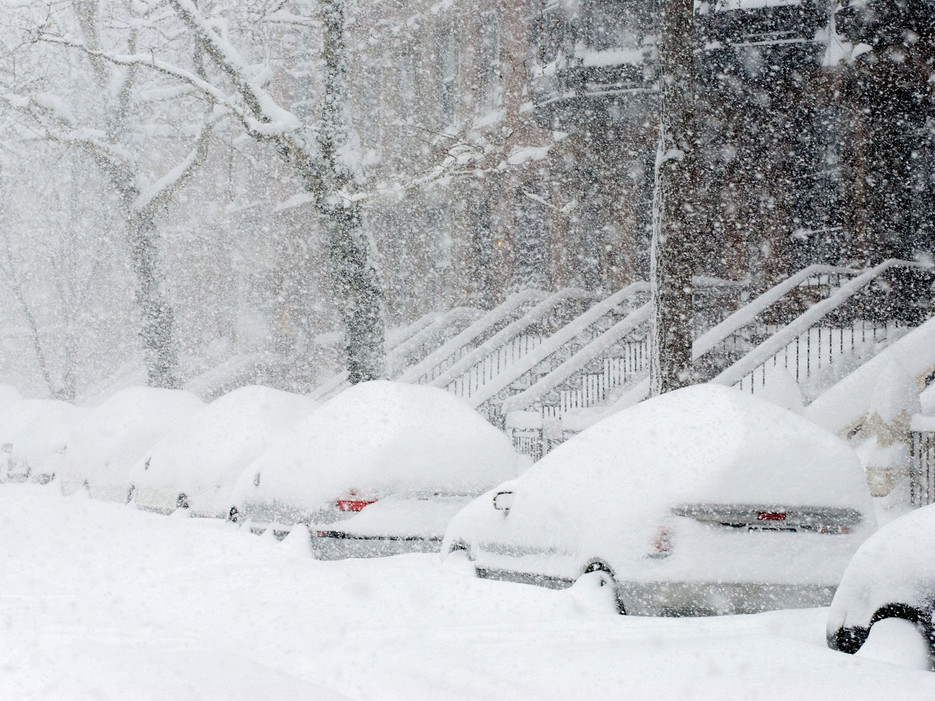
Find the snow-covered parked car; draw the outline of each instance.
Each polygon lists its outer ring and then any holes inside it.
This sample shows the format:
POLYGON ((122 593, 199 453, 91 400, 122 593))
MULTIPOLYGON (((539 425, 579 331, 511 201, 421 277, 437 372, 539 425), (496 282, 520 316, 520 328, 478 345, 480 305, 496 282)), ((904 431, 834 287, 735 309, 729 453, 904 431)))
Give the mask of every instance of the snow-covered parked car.
POLYGON ((0 414, 0 481, 30 481, 42 483, 49 482, 61 469, 61 465, 72 428, 80 413, 78 408, 65 401, 46 399, 23 399, 11 403, 7 409, 0 414))
POLYGON ((930 646, 931 654, 935 660, 935 534, 935 504, 908 513, 883 526, 858 549, 844 573, 828 613, 827 626, 827 641, 830 648, 849 653, 858 652, 867 640, 873 627, 880 621, 893 618, 906 620, 916 624, 930 646))
POLYGON ((662 395, 608 417, 557 448, 516 479, 490 491, 458 513, 446 533, 443 553, 466 552, 480 576, 563 588, 584 577, 602 586, 622 613, 650 615, 705 615, 827 605, 851 555, 875 527, 874 513, 859 460, 845 442, 787 410, 734 389, 712 385, 698 385, 662 395))
POLYGON ((181 422, 189 420, 205 405, 195 394, 185 391, 136 386, 119 390, 95 407, 87 411, 76 425, 66 453, 60 482, 63 494, 68 495, 84 488, 94 498, 125 503, 129 496, 129 471, 136 461, 169 431, 181 422))
POLYGON ((323 558, 387 555, 405 551, 438 551, 447 521, 475 496, 517 473, 517 457, 508 439, 462 401, 441 389, 384 381, 357 384, 331 399, 271 447, 244 472, 234 491, 236 509, 240 517, 282 533, 300 522, 310 529, 313 552, 323 558))
POLYGON ((319 405, 305 396, 261 386, 245 386, 232 391, 213 401, 189 419, 177 425, 139 459, 130 471, 129 478, 135 503, 143 508, 168 514, 178 508, 188 509, 196 516, 228 517, 233 487, 245 468, 275 440, 312 412, 319 405))

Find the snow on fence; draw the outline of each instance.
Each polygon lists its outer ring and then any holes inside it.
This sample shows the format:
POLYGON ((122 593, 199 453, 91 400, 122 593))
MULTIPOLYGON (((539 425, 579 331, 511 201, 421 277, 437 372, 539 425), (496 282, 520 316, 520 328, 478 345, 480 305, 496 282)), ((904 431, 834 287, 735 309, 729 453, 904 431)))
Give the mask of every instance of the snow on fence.
POLYGON ((782 305, 793 306, 809 301, 813 303, 832 294, 842 286, 843 281, 855 277, 860 271, 850 268, 822 265, 811 265, 777 284, 731 314, 720 323, 697 338, 693 344, 693 362, 703 375, 711 376, 725 369, 724 360, 729 358, 733 362, 775 332, 776 328, 764 335, 763 318, 777 311, 782 305))
POLYGON ((527 334, 521 334, 511 338, 503 345, 497 348, 493 352, 486 354, 468 370, 446 385, 446 389, 460 397, 468 399, 477 394, 484 386, 542 343, 543 337, 539 335, 527 334))
POLYGON ((595 339, 584 345, 550 372, 526 389, 504 400, 500 408, 501 413, 522 410, 541 402, 553 390, 569 392, 568 399, 577 403, 577 408, 585 408, 605 400, 608 391, 636 375, 648 369, 648 341, 647 337, 629 338, 633 334, 645 333, 645 327, 652 315, 652 304, 648 302, 633 311, 595 339), (581 389, 562 386, 569 380, 574 378, 583 369, 595 361, 622 371, 611 373, 593 373, 594 378, 583 377, 581 389), (605 362, 616 357, 618 362, 609 364, 605 362))
POLYGON ((386 363, 388 376, 395 377, 413 362, 423 359, 453 336, 459 333, 477 319, 483 315, 483 311, 472 307, 456 307, 443 315, 434 323, 423 329, 387 353, 386 363))
POLYGON ((505 400, 512 394, 536 383, 539 377, 549 374, 566 359, 603 336, 600 327, 618 307, 630 309, 649 293, 649 283, 636 282, 592 307, 557 331, 539 345, 489 381, 473 396, 469 398, 470 403, 499 424, 503 412, 498 405, 497 399, 505 400))
POLYGON ((818 386, 829 386, 878 352, 880 344, 888 343, 900 335, 902 328, 894 322, 879 323, 858 319, 846 325, 834 326, 817 325, 809 328, 765 362, 740 379, 736 384, 739 389, 754 392, 766 386, 768 376, 781 368, 796 380, 807 397, 818 392, 810 386, 817 380, 818 386))
POLYGON ((604 402, 612 390, 629 383, 636 377, 641 377, 648 367, 649 358, 648 337, 640 340, 624 343, 621 357, 603 357, 603 369, 601 373, 591 373, 580 376, 580 388, 561 390, 559 410, 562 414, 575 409, 588 408, 604 402))

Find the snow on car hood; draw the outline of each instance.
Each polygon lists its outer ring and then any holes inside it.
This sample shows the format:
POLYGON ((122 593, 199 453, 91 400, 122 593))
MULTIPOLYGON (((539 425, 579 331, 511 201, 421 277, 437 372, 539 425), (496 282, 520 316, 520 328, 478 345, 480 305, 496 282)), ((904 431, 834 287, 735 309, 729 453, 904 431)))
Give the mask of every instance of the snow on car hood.
POLYGON ((172 510, 180 493, 185 493, 193 510, 197 512, 226 513, 230 506, 230 492, 247 465, 262 453, 272 441, 284 434, 316 408, 318 404, 305 396, 260 386, 246 386, 235 390, 215 400, 192 417, 169 432, 133 466, 129 478, 136 490, 136 502, 143 506, 172 510))
POLYGON ((258 502, 298 507, 308 513, 331 503, 351 489, 358 489, 363 499, 395 493, 477 493, 515 475, 517 459, 509 440, 463 401, 441 389, 384 381, 357 384, 325 403, 286 436, 276 442, 245 471, 234 490, 235 504, 258 502))
POLYGON ((729 388, 709 384, 690 387, 654 398, 604 419, 547 455, 510 486, 514 494, 509 514, 503 521, 503 533, 516 541, 576 551, 627 550, 644 553, 658 526, 678 504, 740 504, 770 506, 822 506, 856 508, 871 520, 872 507, 859 460, 846 443, 786 409, 729 388))

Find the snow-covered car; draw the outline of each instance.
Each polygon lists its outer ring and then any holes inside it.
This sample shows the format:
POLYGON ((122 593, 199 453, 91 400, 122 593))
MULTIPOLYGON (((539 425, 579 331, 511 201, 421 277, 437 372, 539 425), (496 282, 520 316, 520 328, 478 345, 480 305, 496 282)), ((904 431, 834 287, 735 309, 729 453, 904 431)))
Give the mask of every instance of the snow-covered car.
POLYGON ((724 386, 700 385, 662 395, 608 417, 557 448, 514 481, 503 484, 474 501, 454 518, 444 540, 443 553, 466 552, 479 576, 532 583, 557 588, 568 587, 583 577, 598 583, 622 613, 647 615, 702 615, 828 605, 847 562, 876 524, 860 461, 846 443, 786 409, 724 386))
POLYGON ((59 462, 64 453, 71 422, 78 411, 75 406, 61 400, 40 399, 22 399, 11 402, 0 415, 0 481, 25 481, 48 482, 59 467, 59 462))
POLYGON ((245 468, 275 440, 312 412, 319 405, 305 396, 261 386, 245 386, 232 391, 213 401, 189 419, 177 425, 152 447, 131 469, 129 476, 134 502, 142 508, 168 514, 178 508, 188 509, 195 516, 228 517, 233 487, 245 468))
POLYGON ((65 456, 60 483, 63 494, 68 495, 85 488, 95 498, 124 503, 129 499, 129 472, 136 461, 161 438, 181 422, 189 420, 205 405, 195 394, 185 391, 136 386, 121 389, 85 413, 76 425, 65 456))
POLYGON ((331 398, 287 435, 275 443, 244 472, 234 491, 237 516, 281 534, 300 522, 309 528, 313 552, 323 558, 387 555, 405 551, 438 550, 449 519, 469 501, 493 485, 516 475, 517 457, 508 439, 459 398, 437 388, 384 381, 360 383, 331 398))
POLYGON ((0 478, 12 481, 28 481, 46 484, 61 473, 68 445, 74 432, 75 425, 81 420, 84 410, 65 401, 45 399, 27 399, 16 403, 0 417, 0 478))
POLYGON ((935 504, 908 513, 883 526, 858 549, 844 573, 828 613, 827 626, 827 641, 830 648, 853 654, 860 650, 870 635, 872 629, 879 621, 894 618, 914 622, 929 643, 931 654, 935 657, 935 550, 935 504))

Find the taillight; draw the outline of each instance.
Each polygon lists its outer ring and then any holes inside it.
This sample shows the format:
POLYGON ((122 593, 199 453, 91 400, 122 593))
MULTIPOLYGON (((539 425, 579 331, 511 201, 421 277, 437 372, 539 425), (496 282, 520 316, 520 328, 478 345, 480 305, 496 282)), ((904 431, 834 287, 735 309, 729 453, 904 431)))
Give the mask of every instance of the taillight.
POLYGON ((757 521, 785 521, 787 516, 785 512, 769 512, 761 511, 757 513, 757 521))
POLYGON ((673 535, 671 529, 665 526, 660 526, 653 540, 650 552, 648 557, 655 558, 665 558, 671 555, 673 547, 673 535))
POLYGON ((338 510, 346 512, 358 512, 368 505, 376 502, 376 499, 371 499, 361 498, 356 490, 351 490, 343 497, 339 498, 336 502, 336 506, 338 510))

